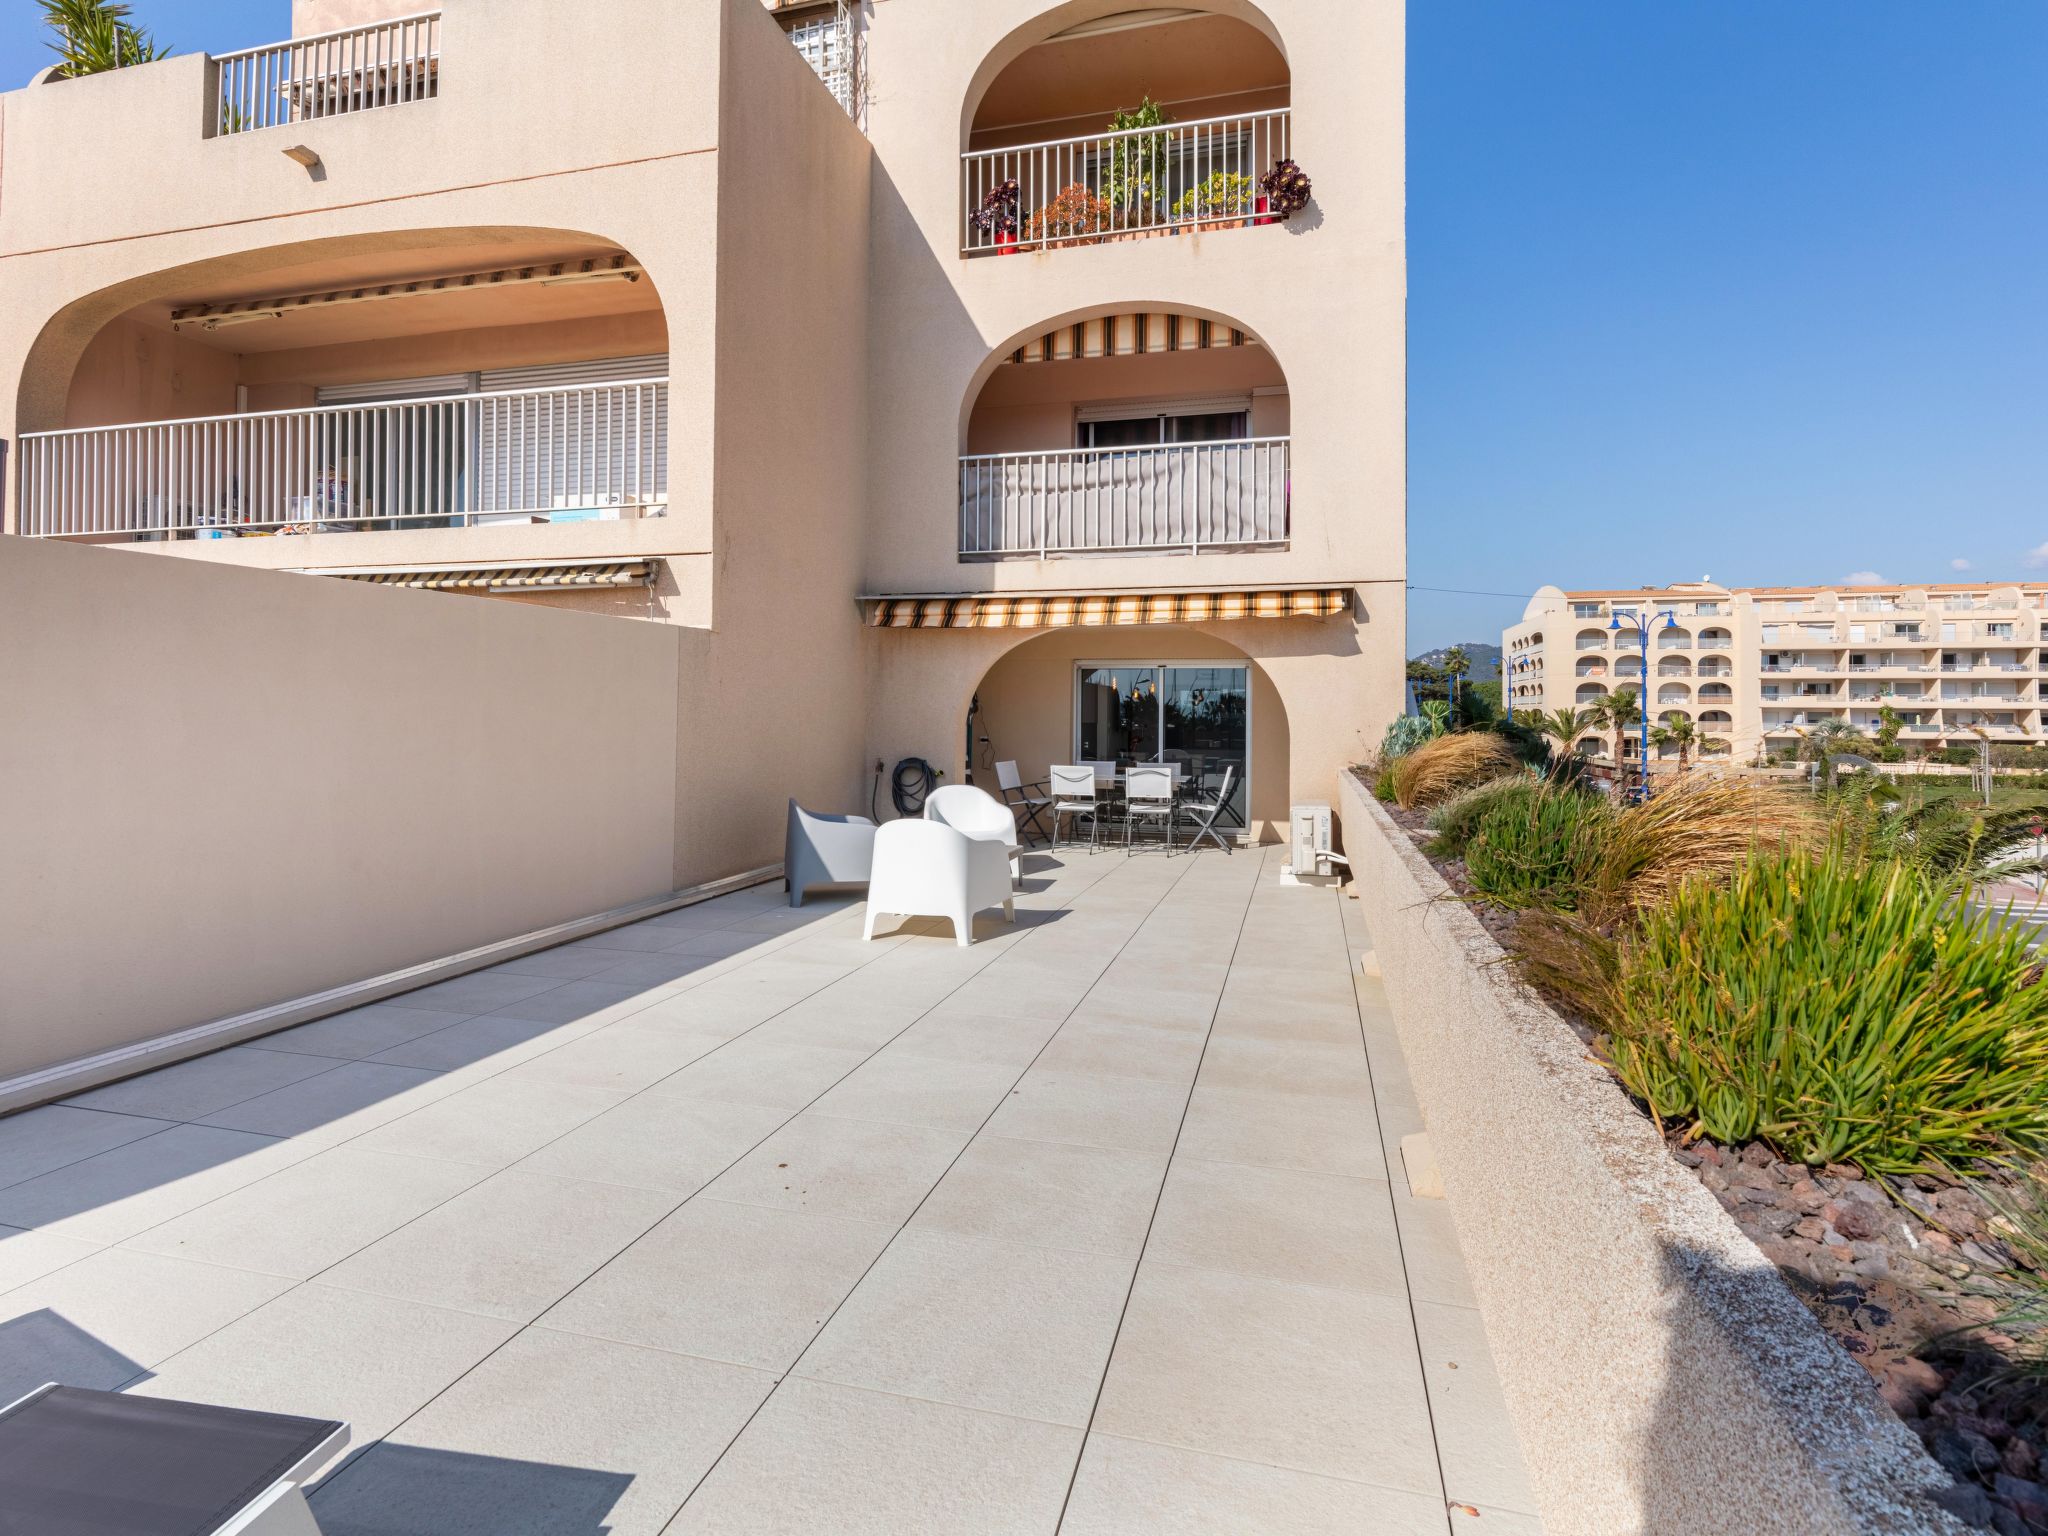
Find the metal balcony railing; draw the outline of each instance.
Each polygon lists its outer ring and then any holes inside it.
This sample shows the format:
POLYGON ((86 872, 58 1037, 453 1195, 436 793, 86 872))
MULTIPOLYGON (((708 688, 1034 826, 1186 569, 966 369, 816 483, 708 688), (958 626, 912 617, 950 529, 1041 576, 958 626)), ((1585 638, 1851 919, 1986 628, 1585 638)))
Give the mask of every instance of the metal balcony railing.
POLYGON ((962 154, 962 253, 1097 242, 1127 233, 1153 233, 1268 220, 1257 179, 1290 154, 1290 111, 1285 108, 962 154), (975 216, 988 197, 1015 182, 1016 232, 982 228, 975 216))
POLYGON ((959 553, 964 557, 1166 551, 1197 553, 1212 547, 1277 547, 1288 540, 1291 487, 1288 437, 1273 437, 1131 448, 1088 449, 963 456, 960 462, 959 553))
POLYGON ((158 539, 464 525, 480 522, 581 520, 643 514, 666 505, 667 379, 651 379, 32 433, 20 438, 20 532, 29 536, 158 539))
POLYGON ((287 125, 373 108, 430 99, 438 93, 441 12, 430 11, 216 56, 215 132, 223 135, 287 125))

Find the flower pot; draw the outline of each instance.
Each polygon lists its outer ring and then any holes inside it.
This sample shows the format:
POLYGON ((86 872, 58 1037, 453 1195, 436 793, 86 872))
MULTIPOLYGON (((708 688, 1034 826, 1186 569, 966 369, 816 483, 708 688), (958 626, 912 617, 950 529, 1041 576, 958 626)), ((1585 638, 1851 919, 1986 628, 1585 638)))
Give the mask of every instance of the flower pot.
POLYGON ((1006 255, 1018 253, 1019 245, 1017 233, 997 231, 995 237, 995 243, 998 253, 1006 255))
POLYGON ((1269 211, 1269 198, 1265 195, 1259 195, 1256 200, 1256 217, 1252 222, 1261 225, 1279 222, 1278 217, 1269 211))

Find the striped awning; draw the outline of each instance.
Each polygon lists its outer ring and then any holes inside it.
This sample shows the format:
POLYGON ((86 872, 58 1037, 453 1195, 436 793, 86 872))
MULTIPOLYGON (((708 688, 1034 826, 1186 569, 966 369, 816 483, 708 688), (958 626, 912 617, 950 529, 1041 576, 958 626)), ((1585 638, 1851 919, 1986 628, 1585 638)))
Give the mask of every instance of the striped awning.
POLYGON ((876 597, 864 599, 870 628, 1051 628, 1091 626, 1180 624, 1255 619, 1327 618, 1350 610, 1350 588, 1246 591, 1106 594, 1100 593, 997 596, 876 597))
POLYGON ((1010 364, 1260 345, 1257 338, 1224 323, 1172 312, 1139 312, 1110 315, 1074 322, 1029 340, 1005 360, 1010 364))
POLYGON ((337 570, 325 569, 313 573, 368 583, 436 590, 480 590, 498 591, 652 586, 654 578, 652 561, 640 560, 540 564, 445 566, 441 567, 337 570))

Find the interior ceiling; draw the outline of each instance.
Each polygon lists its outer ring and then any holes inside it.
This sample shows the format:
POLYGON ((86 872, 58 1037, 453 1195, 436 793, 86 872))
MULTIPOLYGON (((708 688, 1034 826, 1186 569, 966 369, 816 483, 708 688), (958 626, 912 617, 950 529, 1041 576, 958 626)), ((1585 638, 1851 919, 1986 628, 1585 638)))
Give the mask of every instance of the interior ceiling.
MULTIPOLYGON (((333 306, 222 327, 214 332, 189 324, 177 331, 184 339, 230 353, 266 352, 499 325, 523 325, 660 310, 661 303, 650 279, 598 282, 546 286, 530 282, 510 288, 436 293, 333 306)), ((280 266, 257 278, 244 274, 212 282, 198 282, 167 299, 139 307, 130 317, 156 328, 170 330, 172 309, 279 298, 466 273, 502 270, 613 255, 617 246, 585 243, 495 242, 436 247, 431 251, 365 254, 280 266)))
POLYGON ((1115 107, 1133 107, 1145 94, 1162 103, 1286 87, 1290 78, 1285 59, 1267 36, 1242 21, 1210 13, 1159 12, 1157 23, 1057 37, 1026 51, 1000 73, 976 109, 975 131, 1098 114, 1105 119, 1115 107))

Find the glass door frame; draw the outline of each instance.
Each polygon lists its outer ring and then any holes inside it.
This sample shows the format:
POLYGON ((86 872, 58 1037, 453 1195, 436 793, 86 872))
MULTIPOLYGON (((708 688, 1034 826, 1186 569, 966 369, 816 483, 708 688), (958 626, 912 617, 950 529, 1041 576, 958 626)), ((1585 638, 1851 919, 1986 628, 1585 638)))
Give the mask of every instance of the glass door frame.
MULTIPOLYGON (((1250 838, 1252 817, 1253 747, 1255 739, 1255 672, 1249 657, 1159 658, 1079 659, 1073 663, 1069 739, 1072 761, 1080 761, 1083 701, 1083 681, 1088 671, 1110 669, 1148 669, 1155 673, 1154 697, 1159 711, 1155 727, 1159 755, 1165 752, 1165 672, 1170 669, 1232 669, 1244 672, 1244 768, 1240 785, 1232 793, 1242 796, 1243 824, 1234 831, 1239 840, 1250 838)), ((1150 761, 1164 761, 1163 756, 1157 755, 1150 761)))

